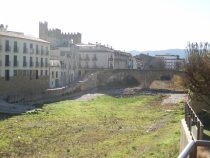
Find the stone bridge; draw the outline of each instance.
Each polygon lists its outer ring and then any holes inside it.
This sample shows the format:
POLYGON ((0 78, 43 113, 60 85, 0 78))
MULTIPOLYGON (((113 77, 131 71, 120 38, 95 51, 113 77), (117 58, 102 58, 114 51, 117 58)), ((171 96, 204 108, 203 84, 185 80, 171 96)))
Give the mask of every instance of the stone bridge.
POLYGON ((178 75, 179 76, 184 77, 185 73, 186 72, 181 71, 169 70, 145 70, 127 69, 121 69, 119 70, 103 70, 97 71, 98 70, 93 71, 89 70, 84 71, 89 74, 95 72, 97 75, 97 85, 100 86, 104 86, 108 85, 112 86, 113 85, 117 85, 117 83, 128 82, 135 82, 137 86, 138 85, 139 85, 143 88, 149 88, 149 87, 154 80, 168 80, 172 79, 174 75, 178 75))

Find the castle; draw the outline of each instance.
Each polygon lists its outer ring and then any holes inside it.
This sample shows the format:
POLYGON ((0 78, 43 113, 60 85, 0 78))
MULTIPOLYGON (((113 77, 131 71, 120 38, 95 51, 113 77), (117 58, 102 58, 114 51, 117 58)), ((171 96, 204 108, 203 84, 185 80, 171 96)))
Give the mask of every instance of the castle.
POLYGON ((68 46, 73 43, 74 44, 80 44, 81 42, 81 33, 64 33, 60 31, 62 30, 55 28, 57 29, 48 29, 48 24, 47 22, 41 23, 43 22, 39 22, 39 38, 50 42, 51 44, 51 48, 61 47, 65 47, 68 46))

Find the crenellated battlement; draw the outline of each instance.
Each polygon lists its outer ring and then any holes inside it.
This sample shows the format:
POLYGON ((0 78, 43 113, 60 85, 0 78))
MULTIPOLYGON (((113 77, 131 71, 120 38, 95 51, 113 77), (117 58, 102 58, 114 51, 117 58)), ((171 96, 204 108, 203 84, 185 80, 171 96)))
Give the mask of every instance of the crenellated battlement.
POLYGON ((77 32, 78 33, 69 33, 63 32, 59 29, 55 28, 56 29, 48 29, 48 23, 46 22, 39 22, 39 38, 46 40, 50 42, 52 47, 59 47, 66 46, 72 43, 77 44, 81 43, 81 33, 77 32))

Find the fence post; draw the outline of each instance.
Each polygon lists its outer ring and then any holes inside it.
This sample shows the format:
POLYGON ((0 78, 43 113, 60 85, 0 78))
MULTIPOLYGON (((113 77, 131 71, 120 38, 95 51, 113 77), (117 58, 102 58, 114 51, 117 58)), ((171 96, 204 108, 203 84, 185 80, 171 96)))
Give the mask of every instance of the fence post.
POLYGON ((200 140, 203 140, 203 129, 204 127, 202 123, 200 122, 199 121, 200 125, 200 131, 199 129, 200 137, 199 135, 200 140))
POLYGON ((197 125, 197 140, 200 140, 201 139, 200 135, 201 137, 201 131, 200 122, 198 120, 197 125))

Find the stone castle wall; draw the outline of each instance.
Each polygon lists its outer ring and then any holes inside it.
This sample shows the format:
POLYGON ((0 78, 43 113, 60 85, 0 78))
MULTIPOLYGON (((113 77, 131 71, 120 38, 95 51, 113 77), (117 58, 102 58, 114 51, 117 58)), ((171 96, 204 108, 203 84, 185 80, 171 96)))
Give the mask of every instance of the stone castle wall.
POLYGON ((51 46, 58 47, 63 47, 67 46, 71 43, 77 44, 81 43, 81 33, 62 33, 60 29, 48 29, 48 23, 46 22, 42 23, 41 21, 39 24, 39 38, 43 39, 50 42, 51 44, 51 46))

